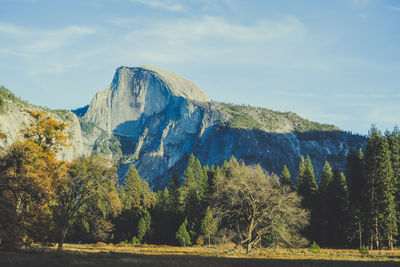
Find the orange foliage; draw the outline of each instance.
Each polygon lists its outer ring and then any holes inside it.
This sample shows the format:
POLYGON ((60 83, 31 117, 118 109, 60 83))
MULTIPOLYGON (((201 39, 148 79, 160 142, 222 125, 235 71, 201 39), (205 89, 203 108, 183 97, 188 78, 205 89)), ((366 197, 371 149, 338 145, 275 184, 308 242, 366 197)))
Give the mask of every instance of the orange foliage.
POLYGON ((0 162, 0 208, 4 211, 0 225, 1 230, 0 237, 2 241, 1 245, 18 246, 30 242, 29 240, 41 241, 48 238, 48 232, 51 219, 51 206, 54 205, 56 196, 54 188, 54 183, 62 176, 66 175, 67 167, 65 162, 56 160, 56 153, 62 146, 66 145, 67 136, 63 134, 66 124, 57 122, 44 112, 27 111, 34 119, 34 123, 29 127, 23 131, 25 139, 17 141, 7 149, 5 154, 0 162))

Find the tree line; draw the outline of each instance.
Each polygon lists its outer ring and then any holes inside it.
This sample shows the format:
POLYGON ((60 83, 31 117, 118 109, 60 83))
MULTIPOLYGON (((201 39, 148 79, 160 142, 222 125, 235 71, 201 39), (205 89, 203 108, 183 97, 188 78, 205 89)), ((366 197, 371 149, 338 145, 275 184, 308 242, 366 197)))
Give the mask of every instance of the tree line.
POLYGON ((303 206, 311 212, 310 224, 304 231, 305 236, 310 240, 314 240, 324 246, 335 247, 367 247, 371 249, 393 248, 399 236, 400 192, 399 188, 400 164, 400 133, 397 127, 391 132, 387 131, 383 134, 374 126, 372 126, 367 137, 367 144, 364 151, 360 148, 357 152, 352 150, 348 153, 344 172, 326 162, 317 185, 314 171, 310 157, 302 158, 298 170, 297 183, 295 187, 290 179, 290 174, 285 165, 281 175, 281 181, 295 188, 302 197, 303 206))
POLYGON ((56 242, 61 250, 64 242, 119 242, 182 245, 234 242, 238 246, 244 246, 249 253, 256 246, 279 246, 288 247, 305 246, 310 241, 316 241, 326 247, 346 247, 367 246, 378 249, 385 247, 393 248, 398 236, 398 224, 397 217, 400 207, 400 193, 398 189, 400 137, 397 127, 392 133, 386 132, 383 136, 374 126, 370 131, 365 152, 349 152, 344 172, 326 162, 318 184, 310 156, 300 159, 297 177, 292 177, 287 167, 283 167, 280 177, 265 172, 259 165, 247 166, 233 157, 219 166, 203 166, 193 154, 189 156, 187 166, 181 179, 176 174, 170 178, 169 187, 154 193, 147 182, 141 178, 133 163, 123 179, 119 182, 113 162, 96 155, 67 162, 57 159, 57 153, 68 144, 68 135, 64 133, 67 125, 59 122, 46 113, 26 110, 32 117, 32 124, 22 131, 20 139, 6 149, 0 159, 0 247, 15 248, 36 243, 48 244, 56 242))

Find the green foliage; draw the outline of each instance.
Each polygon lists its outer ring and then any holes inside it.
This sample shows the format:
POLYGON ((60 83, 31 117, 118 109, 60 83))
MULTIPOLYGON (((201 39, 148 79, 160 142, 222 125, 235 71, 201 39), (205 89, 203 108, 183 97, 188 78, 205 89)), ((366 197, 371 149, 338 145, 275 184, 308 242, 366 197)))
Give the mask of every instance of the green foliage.
MULTIPOLYGON (((136 236, 134 236, 131 241, 130 243, 133 245, 141 244, 140 238, 139 240, 136 236)), ((128 243, 128 241, 125 242, 128 243)))
POLYGON ((79 120, 81 128, 81 129, 84 133, 89 134, 91 134, 94 130, 96 126, 95 125, 95 124, 89 121, 83 120, 85 119, 81 119, 79 120))
POLYGON ((150 231, 151 225, 151 218, 150 213, 146 210, 145 210, 143 215, 138 224, 137 235, 139 240, 142 241, 146 234, 150 231))
POLYGON ((115 176, 115 169, 108 167, 109 163, 106 159, 96 156, 74 160, 69 166, 67 176, 59 178, 57 182, 57 202, 53 209, 53 219, 56 225, 59 247, 61 249, 68 230, 73 223, 78 223, 83 222, 86 226, 85 233, 90 239, 105 240, 110 236, 113 226, 109 219, 121 210, 121 203, 118 197, 113 179, 115 176))
POLYGON ((320 247, 315 241, 310 245, 309 250, 310 252, 315 254, 319 254, 320 252, 320 247))
POLYGON ((217 230, 217 226, 215 221, 213 217, 212 211, 211 210, 208 206, 203 220, 202 221, 201 227, 202 233, 206 237, 208 238, 208 242, 210 245, 211 241, 211 236, 215 234, 217 230))
POLYGON ((291 175, 286 165, 284 165, 282 171, 280 179, 280 183, 283 185, 287 185, 291 187, 292 188, 294 187, 293 183, 291 179, 291 175))
MULTIPOLYGON (((117 161, 123 157, 123 155, 120 142, 118 137, 114 135, 109 136, 105 131, 100 129, 98 130, 102 130, 100 135, 95 142, 94 149, 95 150, 97 154, 104 155, 108 155, 112 153, 113 158, 116 162, 117 161)), ((90 123, 87 127, 92 130, 91 125, 90 123)), ((96 127, 98 126, 93 126, 96 127)))
POLYGON ((176 234, 176 238, 178 242, 181 246, 190 246, 191 244, 191 242, 189 234, 186 229, 188 222, 186 218, 185 220, 180 226, 176 234))
POLYGON ((151 191, 147 182, 141 179, 137 170, 133 164, 131 164, 128 172, 124 180, 124 185, 119 190, 119 192, 122 204, 124 210, 128 210, 133 209, 141 211, 150 208, 155 204, 156 198, 155 193, 151 191))
POLYGON ((225 124, 226 126, 235 128, 254 129, 262 130, 270 132, 274 132, 279 130, 283 127, 281 126, 289 123, 293 125, 293 131, 299 132, 320 131, 336 131, 340 129, 336 127, 337 126, 322 124, 304 119, 292 112, 278 112, 263 108, 252 107, 247 105, 237 105, 221 103, 222 110, 227 113, 230 118, 225 124))
POLYGON ((334 169, 332 182, 328 186, 328 192, 326 196, 328 216, 328 229, 329 233, 327 243, 332 246, 344 246, 346 238, 345 233, 345 227, 348 220, 348 190, 345 176, 336 166, 334 169))
POLYGON ((315 205, 316 196, 318 188, 316 182, 314 168, 310 158, 308 154, 305 161, 303 157, 302 157, 299 165, 299 169, 297 182, 297 186, 299 194, 304 198, 302 202, 304 207, 308 209, 312 210, 315 205))
POLYGON ((19 107, 25 107, 29 105, 26 101, 24 101, 17 97, 9 90, 3 86, 1 86, 0 89, 0 114, 4 113, 6 110, 7 101, 10 101, 15 104, 19 107))
POLYGON ((363 245, 359 248, 359 252, 360 252, 362 256, 369 256, 369 251, 367 247, 363 245))

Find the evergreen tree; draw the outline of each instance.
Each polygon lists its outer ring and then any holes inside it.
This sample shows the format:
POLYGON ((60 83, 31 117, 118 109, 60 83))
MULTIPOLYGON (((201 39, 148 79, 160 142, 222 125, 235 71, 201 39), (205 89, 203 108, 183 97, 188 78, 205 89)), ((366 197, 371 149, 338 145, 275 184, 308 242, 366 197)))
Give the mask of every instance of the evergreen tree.
POLYGON ((287 185, 291 188, 293 189, 294 186, 292 181, 291 179, 291 175, 286 165, 284 165, 282 171, 280 179, 280 183, 283 185, 287 185))
POLYGON ((316 196, 318 188, 316 182, 314 170, 310 157, 307 154, 306 161, 302 156, 299 168, 299 174, 297 182, 297 186, 299 194, 303 197, 303 201, 302 201, 304 208, 311 210, 315 207, 316 196))
POLYGON ((394 197, 395 190, 393 180, 394 176, 392 167, 391 154, 389 147, 389 139, 387 134, 383 139, 381 143, 380 150, 378 156, 378 161, 379 163, 377 173, 377 183, 378 205, 379 212, 378 217, 380 227, 384 237, 388 243, 388 247, 393 251, 394 241, 394 237, 397 233, 397 215, 394 197))
POLYGON ((142 182, 137 170, 133 164, 131 164, 129 168, 128 172, 124 180, 124 186, 119 190, 120 192, 120 196, 123 207, 123 209, 128 210, 132 209, 133 208, 139 209, 140 208, 142 192, 143 188, 142 187, 142 182))
POLYGON ((181 200, 181 196, 180 183, 179 177, 175 174, 174 173, 170 179, 169 183, 170 189, 170 193, 169 191, 170 198, 169 202, 172 209, 175 213, 178 213, 182 211, 183 209, 183 204, 181 200))
POLYGON ((137 236, 140 241, 143 242, 143 239, 148 232, 150 231, 151 225, 151 218, 150 214, 146 208, 143 213, 143 215, 139 221, 137 231, 137 236))
POLYGON ((364 173, 364 157, 361 147, 357 155, 354 150, 350 150, 350 151, 347 157, 346 166, 346 173, 347 181, 349 192, 349 222, 347 230, 347 238, 350 242, 358 240, 358 245, 360 249, 364 243, 364 238, 367 215, 367 206, 366 181, 364 173))
POLYGON ((330 229, 330 244, 336 247, 343 247, 345 244, 346 236, 345 234, 346 224, 348 220, 348 190, 347 186, 346 179, 343 173, 335 165, 332 182, 329 185, 328 189, 329 193, 328 205, 328 229, 330 229))
POLYGON ((331 166, 327 160, 324 165, 323 171, 321 174, 321 176, 319 184, 319 190, 320 194, 324 196, 328 194, 328 189, 333 179, 333 174, 331 166))
POLYGON ((122 213, 115 219, 116 228, 118 229, 115 233, 115 238, 118 240, 131 240, 136 232, 132 226, 137 226, 141 218, 141 215, 144 210, 149 209, 155 205, 157 198, 156 194, 150 189, 149 185, 146 181, 142 180, 133 164, 131 164, 128 172, 124 180, 124 185, 119 188, 119 196, 121 200, 123 209, 122 213))
POLYGON ((302 156, 299 166, 299 170, 297 182, 297 189, 299 194, 302 198, 303 207, 311 212, 311 222, 309 226, 304 230, 306 237, 312 240, 316 240, 318 237, 318 231, 313 230, 318 226, 318 215, 316 211, 318 205, 317 200, 317 196, 318 188, 316 183, 314 169, 309 155, 308 154, 305 161, 302 156))
POLYGON ((196 160, 193 154, 191 154, 188 161, 187 167, 184 172, 183 179, 183 186, 189 188, 193 187, 195 182, 195 170, 196 160))
POLYGON ((398 127, 396 126, 391 134, 390 133, 389 139, 389 143, 390 147, 392 164, 393 174, 393 183, 395 200, 396 210, 397 214, 400 214, 400 131, 398 127))
POLYGON ((208 238, 208 244, 211 244, 211 236, 215 234, 217 230, 217 226, 215 221, 213 217, 212 211, 211 211, 210 207, 207 207, 204 219, 203 219, 201 227, 202 232, 205 237, 208 238))
POLYGON ((185 220, 180 226, 176 234, 176 238, 178 242, 181 246, 187 246, 191 245, 191 242, 189 234, 186 229, 188 222, 186 218, 185 220))
POLYGON ((333 178, 333 174, 332 169, 328 161, 326 161, 324 165, 323 172, 321 173, 320 178, 318 189, 319 189, 318 193, 318 197, 320 205, 318 205, 317 212, 318 223, 319 237, 319 244, 329 244, 329 234, 331 230, 328 224, 329 216, 328 201, 330 193, 329 188, 332 182, 333 178))
POLYGON ((375 242, 375 247, 380 250, 380 243, 381 237, 380 230, 380 222, 379 218, 380 214, 380 205, 378 188, 379 182, 378 178, 379 159, 378 157, 381 145, 382 139, 382 135, 380 131, 373 125, 372 125, 368 135, 367 143, 365 159, 367 179, 366 190, 368 202, 366 217, 367 219, 366 224, 367 228, 366 230, 370 245, 370 249, 373 249, 375 242))

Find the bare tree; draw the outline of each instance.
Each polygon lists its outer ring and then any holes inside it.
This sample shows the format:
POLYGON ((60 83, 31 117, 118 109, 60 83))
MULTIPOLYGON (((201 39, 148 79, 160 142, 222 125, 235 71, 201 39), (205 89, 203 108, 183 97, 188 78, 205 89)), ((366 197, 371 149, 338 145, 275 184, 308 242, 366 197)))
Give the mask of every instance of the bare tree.
POLYGON ((214 213, 218 218, 220 229, 226 228, 232 229, 235 234, 233 240, 236 244, 246 247, 247 253, 267 235, 277 241, 291 247, 301 245, 305 243, 305 239, 301 237, 299 232, 308 224, 309 218, 309 213, 301 207, 301 198, 287 186, 280 186, 274 177, 270 175, 266 176, 260 166, 249 166, 239 165, 236 161, 232 161, 227 171, 219 173, 216 178, 216 185, 215 192, 213 196, 213 204, 214 213))

